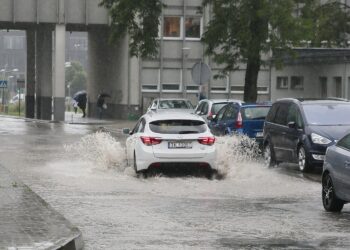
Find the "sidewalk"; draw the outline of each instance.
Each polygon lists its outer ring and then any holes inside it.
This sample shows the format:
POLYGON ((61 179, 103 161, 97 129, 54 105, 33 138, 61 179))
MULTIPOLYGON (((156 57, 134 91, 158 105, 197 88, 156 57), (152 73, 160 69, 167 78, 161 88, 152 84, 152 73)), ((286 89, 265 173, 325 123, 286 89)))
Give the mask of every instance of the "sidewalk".
POLYGON ((70 250, 83 248, 83 244, 81 232, 43 200, 25 185, 9 173, 10 172, 0 165, 0 249, 14 250, 55 249, 70 250))

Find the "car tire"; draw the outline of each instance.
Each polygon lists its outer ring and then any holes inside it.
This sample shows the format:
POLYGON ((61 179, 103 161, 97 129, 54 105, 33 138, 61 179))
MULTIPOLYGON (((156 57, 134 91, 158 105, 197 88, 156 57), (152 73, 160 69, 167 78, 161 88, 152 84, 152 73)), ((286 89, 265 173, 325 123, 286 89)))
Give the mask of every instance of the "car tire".
POLYGON ((325 210, 331 212, 339 212, 341 211, 343 207, 345 202, 337 197, 335 191, 333 183, 330 175, 326 174, 322 179, 322 199, 323 205, 325 210))
POLYGON ((300 147, 299 145, 297 157, 298 167, 301 172, 309 172, 312 168, 312 167, 309 163, 304 146, 301 145, 300 147))
POLYGON ((135 152, 134 151, 133 163, 133 167, 136 174, 140 173, 139 172, 137 169, 136 156, 135 152))
POLYGON ((268 167, 273 167, 277 163, 275 159, 274 152, 271 144, 270 143, 266 143, 263 149, 263 153, 264 165, 268 167))

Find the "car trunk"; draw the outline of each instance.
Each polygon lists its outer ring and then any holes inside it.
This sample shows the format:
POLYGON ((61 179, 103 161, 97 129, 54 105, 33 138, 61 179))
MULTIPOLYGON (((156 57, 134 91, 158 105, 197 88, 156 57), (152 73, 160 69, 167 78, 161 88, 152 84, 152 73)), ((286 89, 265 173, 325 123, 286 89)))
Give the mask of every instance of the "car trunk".
POLYGON ((182 136, 182 135, 175 134, 173 135, 162 135, 161 138, 162 140, 160 144, 154 145, 152 147, 154 156, 158 158, 175 158, 184 159, 201 158, 206 155, 205 147, 208 147, 205 145, 203 145, 198 142, 199 134, 182 136))
POLYGON ((263 133, 263 129, 264 121, 266 120, 244 120, 243 122, 244 134, 246 134, 250 137, 253 138, 257 137, 261 137, 263 136, 262 131, 263 133))

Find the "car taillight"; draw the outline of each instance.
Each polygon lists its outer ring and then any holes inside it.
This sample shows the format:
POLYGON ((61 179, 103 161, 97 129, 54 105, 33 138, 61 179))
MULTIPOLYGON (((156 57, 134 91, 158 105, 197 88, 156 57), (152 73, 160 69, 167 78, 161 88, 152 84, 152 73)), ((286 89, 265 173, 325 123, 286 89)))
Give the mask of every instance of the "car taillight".
POLYGON ((141 138, 141 140, 145 145, 150 146, 159 144, 163 141, 159 138, 153 137, 144 136, 139 137, 141 138))
POLYGON ((241 112, 239 112, 237 118, 235 125, 236 129, 242 128, 243 126, 243 124, 241 112))
POLYGON ((198 139, 198 141, 199 143, 204 145, 208 145, 210 146, 214 144, 216 139, 214 138, 216 137, 202 137, 198 139))

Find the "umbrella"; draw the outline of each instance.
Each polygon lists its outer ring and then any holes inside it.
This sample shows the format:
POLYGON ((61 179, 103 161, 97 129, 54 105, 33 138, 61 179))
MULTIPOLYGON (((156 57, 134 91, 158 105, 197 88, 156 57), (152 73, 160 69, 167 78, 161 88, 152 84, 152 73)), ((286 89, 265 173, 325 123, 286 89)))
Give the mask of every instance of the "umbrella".
POLYGON ((83 101, 86 100, 87 92, 84 90, 76 92, 73 96, 73 99, 79 103, 81 102, 85 102, 83 101))
POLYGON ((111 96, 109 94, 105 93, 101 93, 99 96, 103 98, 110 98, 111 96))

